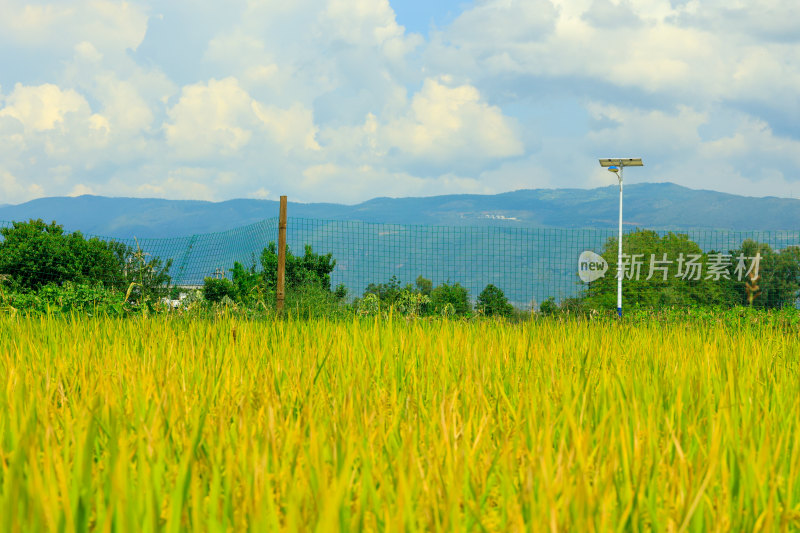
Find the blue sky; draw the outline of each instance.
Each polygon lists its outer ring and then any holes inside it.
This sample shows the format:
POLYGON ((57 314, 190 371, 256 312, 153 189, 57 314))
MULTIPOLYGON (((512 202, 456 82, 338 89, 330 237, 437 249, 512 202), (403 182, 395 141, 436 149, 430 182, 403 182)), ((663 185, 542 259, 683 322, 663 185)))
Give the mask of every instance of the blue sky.
POLYGON ((421 196, 455 193, 496 193, 525 188, 596 187, 614 183, 596 162, 601 157, 643 157, 646 167, 625 173, 627 182, 665 182, 754 196, 798 197, 800 190, 800 6, 796 1, 648 0, 487 0, 434 2, 373 0, 233 0, 223 3, 206 0, 141 1, 92 0, 46 1, 0 0, 0 169, 0 203, 19 203, 38 197, 88 194, 185 199, 275 198, 284 193, 296 201, 358 202, 377 196, 421 196))
POLYGON ((427 37, 431 29, 442 28, 452 23, 460 13, 472 6, 473 2, 465 0, 449 0, 431 1, 407 0, 391 2, 391 6, 395 14, 397 23, 403 26, 407 31, 418 33, 427 37))

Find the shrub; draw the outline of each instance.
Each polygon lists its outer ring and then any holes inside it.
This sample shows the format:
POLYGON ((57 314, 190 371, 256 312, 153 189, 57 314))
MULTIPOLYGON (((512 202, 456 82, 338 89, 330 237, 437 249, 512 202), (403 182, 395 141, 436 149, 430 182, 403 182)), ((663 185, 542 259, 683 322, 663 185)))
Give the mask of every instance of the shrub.
MULTIPOLYGON (((380 284, 370 283, 367 287, 363 296, 365 297, 370 294, 374 295, 381 304, 385 307, 391 307, 399 300, 402 289, 400 282, 396 276, 394 276, 386 283, 378 283, 380 284)), ((409 284, 405 290, 413 290, 409 284)))
POLYGON ((374 293, 367 293, 363 298, 356 303, 357 314, 360 316, 376 316, 380 314, 381 307, 379 297, 374 293))
MULTIPOLYGON (((664 276, 657 274, 652 277, 644 275, 638 276, 634 279, 626 279, 623 285, 623 300, 626 306, 638 306, 654 309, 676 306, 687 307, 692 305, 713 306, 733 306, 750 304, 754 306, 772 308, 793 307, 800 293, 800 247, 789 246, 779 251, 773 250, 768 244, 746 239, 738 249, 705 252, 685 234, 669 233, 663 236, 651 230, 637 230, 626 235, 623 240, 623 253, 631 255, 638 254, 645 260, 650 257, 675 259, 682 254, 699 256, 701 264, 706 264, 711 256, 722 254, 727 257, 730 263, 726 274, 716 279, 706 275, 696 279, 685 279, 678 271, 679 263, 670 260, 664 276), (759 290, 750 294, 747 289, 748 278, 736 274, 737 259, 754 257, 758 254, 760 258, 757 283, 759 290)), ((592 282, 586 291, 585 308, 616 309, 618 244, 616 237, 611 237, 605 243, 602 254, 608 264, 610 274, 592 282)), ((642 274, 647 272, 645 264, 642 274)))
POLYGON ((232 300, 236 297, 236 287, 232 281, 225 279, 205 278, 203 291, 205 299, 210 302, 221 302, 226 297, 232 300))
POLYGON ((244 303, 251 301, 254 297, 254 293, 259 287, 261 279, 261 275, 256 270, 256 265, 254 260, 249 269, 245 268, 240 262, 235 262, 232 271, 233 284, 235 289, 235 298, 231 298, 244 303))
POLYGON ((67 281, 61 285, 51 284, 42 286, 37 291, 17 292, 0 291, 0 309, 9 308, 26 314, 31 313, 59 312, 66 313, 72 311, 86 313, 89 317, 96 314, 119 315, 130 308, 125 301, 125 295, 120 291, 106 288, 101 284, 78 284, 67 281))
POLYGON ((486 316, 498 316, 507 317, 511 315, 513 311, 513 307, 508 301, 502 290, 492 284, 488 284, 480 294, 477 301, 477 309, 486 316))
POLYGON ((335 297, 339 300, 343 301, 347 298, 348 292, 348 291, 347 287, 343 284, 339 284, 336 288, 333 293, 335 297))
POLYGON ((430 298, 422 293, 408 290, 403 290, 400 295, 394 307, 399 313, 412 316, 419 316, 430 302, 430 298))
POLYGON ((451 305, 455 315, 468 315, 472 309, 469 301, 468 290, 458 283, 451 285, 444 283, 431 290, 431 303, 436 314, 442 314, 447 304, 451 305))
POLYGON ((65 233, 63 227, 54 221, 48 224, 38 219, 25 222, 14 222, 12 226, 0 229, 3 239, 0 243, 0 273, 10 276, 9 286, 18 291, 35 291, 49 284, 61 285, 69 281, 81 285, 95 285, 101 282, 105 287, 124 291, 134 282, 130 298, 137 301, 151 297, 159 297, 170 280, 167 273, 171 265, 171 260, 164 265, 159 258, 146 258, 147 254, 118 242, 84 238, 80 232, 65 233))
POLYGON ((54 222, 47 224, 39 219, 26 222, 14 222, 12 227, 0 229, 3 239, 0 243, 0 272, 11 276, 15 287, 24 290, 36 290, 40 287, 53 283, 59 284, 69 281, 83 283, 91 281, 101 281, 111 286, 121 287, 123 283, 124 251, 120 246, 93 239, 87 242, 79 232, 68 234, 64 232, 63 227, 54 222))
POLYGON ((309 284, 304 286, 287 289, 285 300, 285 311, 297 318, 328 318, 335 319, 352 317, 352 308, 346 305, 332 292, 316 284, 309 284))
MULTIPOLYGON (((286 289, 312 284, 318 285, 327 291, 331 290, 331 283, 330 274, 334 269, 336 262, 332 257, 331 252, 325 255, 315 254, 310 245, 306 245, 304 256, 296 256, 292 254, 288 246, 286 247, 285 272, 286 289)), ((277 247, 274 242, 270 242, 267 248, 263 250, 261 257, 261 263, 263 270, 262 276, 267 288, 273 291, 277 286, 277 274, 278 258, 277 247)))
POLYGON ((125 250, 125 254, 123 274, 124 278, 124 286, 127 286, 128 298, 132 301, 138 303, 149 303, 168 296, 170 291, 169 286, 171 279, 168 272, 172 264, 171 259, 164 263, 157 257, 151 257, 140 249, 134 249, 121 245, 125 250))
POLYGON ((539 312, 544 315, 553 315, 559 312, 559 307, 555 300, 552 296, 543 301, 541 305, 540 304, 539 312))

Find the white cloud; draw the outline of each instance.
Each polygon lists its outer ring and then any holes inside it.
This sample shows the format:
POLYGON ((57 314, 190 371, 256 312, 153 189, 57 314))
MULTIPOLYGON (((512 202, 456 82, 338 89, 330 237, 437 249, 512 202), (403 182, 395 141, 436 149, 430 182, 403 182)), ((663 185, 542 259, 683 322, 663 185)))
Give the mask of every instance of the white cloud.
POLYGON ((311 112, 297 103, 286 109, 265 105, 252 98, 239 84, 237 79, 230 77, 222 80, 210 80, 207 84, 201 83, 183 88, 180 99, 168 112, 170 120, 164 127, 167 141, 179 157, 201 159, 218 156, 226 157, 234 155, 248 145, 255 136, 260 143, 272 144, 285 152, 296 149, 303 150, 318 150, 319 146, 315 139, 316 129, 311 112))
POLYGON ((391 148, 396 148, 405 154, 436 164, 507 157, 522 154, 523 146, 515 134, 513 120, 503 115, 500 109, 483 101, 478 90, 468 85, 452 87, 433 79, 427 79, 419 93, 414 95, 410 108, 404 115, 389 122, 379 134, 391 148))
POLYGON ((800 3, 784 0, 762 0, 758 2, 717 0, 690 0, 683 6, 678 8, 671 14, 674 24, 702 28, 715 33, 738 34, 757 40, 787 42, 800 40, 800 29, 796 22, 800 17, 800 3))
POLYGON ((150 129, 155 117, 150 105, 140 93, 137 87, 130 81, 120 80, 112 73, 100 73, 95 80, 96 88, 93 95, 102 103, 102 115, 107 118, 110 130, 116 135, 137 134, 150 129))
POLYGON ((707 115, 681 105, 674 112, 670 113, 660 110, 645 110, 590 103, 587 107, 590 114, 602 126, 589 133, 587 137, 592 144, 605 151, 629 150, 639 153, 649 153, 658 152, 665 153, 684 152, 692 149, 700 143, 701 139, 698 129, 707 122, 707 115))
POLYGON ((404 35, 404 29, 396 23, 394 12, 390 6, 388 0, 329 0, 320 24, 325 26, 326 36, 332 40, 339 40, 352 44, 371 46, 379 46, 394 39, 402 39, 404 35))
POLYGON ((145 182, 137 186, 135 190, 136 196, 151 197, 162 197, 176 199, 216 200, 217 194, 213 183, 220 178, 220 172, 204 168, 178 167, 168 172, 164 178, 145 182))
POLYGON ((258 36, 245 33, 240 27, 232 32, 218 35, 211 39, 204 54, 204 60, 215 66, 215 70, 220 71, 232 76, 240 76, 245 80, 255 84, 268 84, 276 80, 279 69, 271 53, 267 49, 267 44, 258 36))
POLYGON ((0 19, 0 34, 5 36, 1 39, 14 42, 18 46, 27 47, 50 48, 57 54, 62 49, 70 50, 76 44, 85 42, 90 44, 97 50, 111 52, 123 52, 128 49, 135 49, 143 40, 147 26, 147 10, 133 2, 125 2, 105 0, 80 0, 68 2, 20 2, 9 0, 0 0, 0 7, 3 15, 0 19))
POLYGON ((305 195, 298 196, 298 201, 319 201, 348 203, 376 196, 398 197, 411 196, 427 196, 457 192, 464 193, 485 193, 493 191, 476 179, 449 174, 445 174, 434 179, 424 179, 405 172, 392 172, 368 165, 350 166, 327 163, 308 167, 303 173, 301 185, 305 195))
POLYGON ((318 129, 314 123, 312 112, 297 102, 288 109, 281 109, 274 106, 266 106, 253 100, 252 105, 253 111, 274 140, 286 151, 292 149, 319 150, 320 147, 315 138, 318 129))
POLYGON ((73 90, 61 90, 58 86, 51 84, 45 84, 33 87, 24 86, 18 83, 13 91, 5 100, 5 105, 0 111, 0 117, 5 116, 12 117, 20 121, 27 131, 38 131, 53 130, 58 126, 63 128, 65 116, 72 113, 90 114, 88 103, 83 97, 73 90))
MULTIPOLYGON (((739 25, 758 26, 763 33, 778 32, 799 8, 788 0, 771 0, 771 10, 759 3, 700 2, 630 1, 597 0, 581 2, 554 1, 555 10, 549 1, 533 3, 509 3, 504 0, 486 0, 467 10, 452 25, 435 36, 430 59, 439 69, 450 65, 454 73, 476 78, 516 75, 582 79, 659 94, 674 101, 716 102, 722 99, 746 99, 774 106, 775 85, 785 94, 800 87, 800 52, 796 46, 753 37, 752 33, 731 33, 739 25), (771 90, 752 81, 759 79, 773 81, 771 90), (503 24, 492 24, 492 18, 502 19, 503 24), (698 25, 697 18, 708 22, 698 25), (714 25, 725 24, 714 31, 714 25)), ((594 85, 599 94, 603 86, 594 85)))
POLYGON ((91 195, 95 194, 94 190, 90 187, 81 183, 77 183, 73 188, 67 196, 75 197, 83 195, 91 195))
POLYGON ((28 154, 31 163, 41 159, 48 159, 55 162, 64 162, 86 157, 87 154, 103 149, 108 144, 110 125, 105 117, 92 111, 86 99, 75 91, 70 89, 63 90, 52 84, 45 84, 37 86, 26 86, 17 84, 0 109, 0 142, 7 142, 21 151, 14 155, 18 165, 24 165, 20 158, 28 154), (14 121, 21 126, 22 132, 13 126, 14 121))
POLYGON ((73 2, 0 0, 0 44, 8 59, 0 73, 0 153, 2 198, 29 199, 36 190, 47 196, 81 193, 215 199, 290 195, 297 199, 354 202, 376 196, 501 191, 529 187, 606 185, 609 177, 596 168, 597 157, 625 154, 644 157, 647 165, 633 180, 669 181, 748 194, 784 194, 799 177, 800 107, 800 31, 794 23, 800 4, 786 0, 767 0, 761 3, 714 0, 479 0, 464 4, 449 24, 432 30, 428 39, 404 31, 388 0, 242 0, 225 4, 203 0, 152 4, 137 0, 77 0, 73 2))
POLYGON ((786 168, 795 169, 800 168, 800 140, 776 135, 765 122, 743 115, 735 131, 716 139, 700 144, 698 151, 698 155, 708 160, 717 161, 735 162, 740 169, 751 171, 786 168))
POLYGON ((168 112, 171 121, 165 124, 166 141, 181 157, 198 158, 233 155, 251 140, 254 117, 251 99, 234 78, 227 78, 223 80, 211 80, 206 84, 201 83, 183 88, 180 99, 168 112))
POLYGON ((0 197, 2 197, 4 203, 20 203, 42 196, 45 191, 38 183, 31 183, 24 185, 13 175, 9 172, 0 168, 0 197))
POLYGON ((558 18, 558 11, 550 0, 530 0, 523 2, 503 0, 478 1, 459 16, 447 30, 448 36, 452 36, 456 44, 473 50, 479 53, 488 51, 492 49, 499 52, 513 48, 523 43, 534 42, 545 39, 555 28, 558 18))
POLYGON ((95 64, 99 63, 103 58, 103 56, 92 43, 86 41, 82 41, 74 46, 76 56, 90 63, 95 64))
POLYGON ((265 188, 262 187, 246 195, 248 198, 257 199, 270 199, 272 196, 271 192, 265 188))
POLYGON ((495 169, 486 170, 479 175, 477 181, 481 183, 485 194, 496 194, 504 192, 525 189, 559 188, 567 184, 559 182, 558 177, 561 167, 551 164, 544 165, 533 156, 522 159, 518 159, 505 162, 495 169))

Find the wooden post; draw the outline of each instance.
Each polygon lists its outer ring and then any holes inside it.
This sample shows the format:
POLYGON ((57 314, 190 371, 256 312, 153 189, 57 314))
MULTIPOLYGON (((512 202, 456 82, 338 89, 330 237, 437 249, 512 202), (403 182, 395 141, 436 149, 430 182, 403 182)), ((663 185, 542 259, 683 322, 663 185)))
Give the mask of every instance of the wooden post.
POLYGON ((280 196, 279 225, 278 260, 277 285, 277 313, 283 313, 285 295, 285 275, 286 243, 287 213, 287 196, 280 196))

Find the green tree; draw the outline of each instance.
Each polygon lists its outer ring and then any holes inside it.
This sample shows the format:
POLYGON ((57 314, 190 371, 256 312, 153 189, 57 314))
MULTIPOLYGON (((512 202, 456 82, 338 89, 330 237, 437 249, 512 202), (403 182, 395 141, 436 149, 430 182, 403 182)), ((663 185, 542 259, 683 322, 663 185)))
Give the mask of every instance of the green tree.
MULTIPOLYGON (((304 256, 294 256, 287 245, 286 249, 285 274, 286 289, 311 285, 316 285, 330 293, 331 287, 330 273, 334 270, 336 263, 331 253, 323 255, 314 253, 310 245, 306 245, 304 256)), ((277 286, 277 275, 278 259, 277 246, 274 242, 270 242, 267 248, 263 250, 261 257, 261 263, 263 270, 262 276, 267 289, 276 290, 277 286)))
POLYGON ((471 310, 467 289, 456 283, 452 285, 444 283, 434 288, 432 281, 419 275, 414 284, 402 285, 395 275, 387 283, 370 283, 364 292, 363 297, 365 301, 370 296, 369 305, 374 305, 375 301, 379 302, 381 309, 386 310, 393 308, 397 310, 410 309, 414 310, 412 314, 428 315, 432 313, 447 315, 467 315, 471 310))
POLYGON ((123 264, 123 286, 128 286, 129 300, 140 303, 157 300, 167 296, 170 290, 169 286, 171 279, 168 273, 173 261, 168 259, 165 263, 158 257, 153 257, 139 248, 137 242, 137 248, 135 249, 121 245, 125 248, 123 264))
POLYGON ((739 248, 730 252, 734 265, 738 265, 740 261, 745 261, 741 279, 739 273, 732 277, 731 284, 732 299, 736 304, 745 305, 749 304, 746 283, 751 279, 746 275, 750 269, 754 257, 759 257, 758 279, 756 280, 759 290, 753 299, 753 306, 767 308, 780 308, 795 305, 800 294, 800 246, 790 246, 778 252, 774 251, 768 244, 746 239, 739 248))
POLYGON ((476 308, 486 316, 496 316, 509 317, 513 312, 513 306, 509 303, 507 298, 501 289, 492 284, 488 284, 478 297, 476 308))
POLYGON ((76 247, 78 239, 82 240, 81 236, 73 234, 71 238, 63 232, 63 228, 54 221, 49 225, 39 219, 26 222, 14 222, 12 226, 0 229, 3 239, 0 243, 0 273, 10 276, 14 287, 26 290, 35 290, 46 284, 80 280, 82 268, 73 252, 76 247))
POLYGON ((211 302, 220 302, 226 297, 232 300, 236 299, 237 295, 237 290, 235 284, 231 281, 227 279, 205 278, 204 282, 203 293, 205 299, 211 302))
MULTIPOLYGON (((694 264, 708 265, 709 254, 704 253, 699 246, 684 234, 669 233, 663 236, 648 230, 638 230, 623 236, 623 254, 627 255, 629 263, 623 283, 623 300, 625 304, 652 307, 699 305, 716 305, 730 303, 732 299, 732 287, 727 279, 707 279, 705 271, 701 271, 699 279, 689 262, 694 259, 694 264)), ((610 267, 604 277, 589 284, 586 294, 586 302, 590 307, 605 308, 615 308, 617 295, 617 237, 607 239, 601 254, 610 267)))
POLYGON ((344 301, 347 297, 348 291, 347 287, 343 284, 338 284, 333 293, 336 299, 340 301, 344 301))
POLYGON ((254 293, 258 291, 262 278, 261 274, 257 272, 255 260, 254 258, 251 267, 245 268, 240 262, 234 262, 234 266, 231 270, 232 276, 232 282, 235 288, 235 295, 230 298, 245 303, 250 301, 255 297, 254 293))
POLYGON ((3 239, 0 243, 0 274, 10 276, 12 288, 25 291, 34 291, 45 285, 69 282, 92 285, 102 283, 104 287, 125 290, 133 283, 137 283, 133 296, 150 293, 169 283, 170 279, 167 273, 171 263, 162 264, 159 258, 146 259, 145 254, 122 243, 101 240, 94 238, 86 240, 80 232, 65 233, 62 226, 54 221, 48 224, 39 219, 26 222, 14 222, 11 227, 0 229, 3 239))
POLYGON ((468 290, 458 283, 453 284, 443 283, 432 290, 430 298, 435 313, 440 314, 449 303, 451 305, 456 315, 466 315, 470 313, 471 307, 469 300, 468 290))
MULTIPOLYGON (((640 230, 623 236, 623 252, 628 258, 627 272, 632 276, 623 280, 623 300, 625 304, 652 307, 699 305, 748 305, 747 285, 755 257, 759 257, 758 266, 758 292, 753 300, 753 306, 768 308, 794 306, 800 294, 800 246, 790 246, 776 253, 768 244, 747 239, 736 250, 703 252, 687 235, 670 233, 660 236, 654 231, 640 230), (639 265, 638 280, 635 269, 630 267, 635 257, 639 265), (690 260, 703 266, 698 270, 692 270, 690 260), (715 272, 709 267, 715 264, 721 267, 715 272)), ((617 238, 609 238, 601 254, 609 265, 608 274, 588 286, 584 303, 591 307, 615 308, 616 304, 617 238)))
POLYGON ((420 276, 417 280, 417 287, 407 283, 404 288, 395 275, 386 283, 370 283, 364 291, 363 298, 367 306, 373 305, 376 300, 382 310, 387 311, 392 308, 402 314, 410 313, 416 315, 423 315, 429 313, 430 298, 422 293, 419 284, 428 281, 420 276), (375 297, 367 299, 371 295, 375 297))
MULTIPOLYGON (((399 299, 403 290, 404 290, 396 276, 392 276, 390 280, 386 283, 370 283, 365 290, 363 296, 365 297, 369 294, 374 294, 385 308, 394 305, 399 299)), ((407 285, 406 289, 413 290, 410 285, 407 285)))
POLYGON ((422 295, 430 297, 433 290, 433 284, 431 280, 427 279, 421 275, 416 279, 415 284, 417 289, 422 295))
POLYGON ((544 315, 553 315, 557 314, 560 310, 559 305, 555 302, 555 298, 551 296, 542 302, 539 308, 539 312, 544 315))

